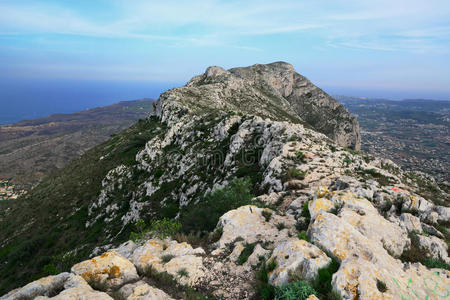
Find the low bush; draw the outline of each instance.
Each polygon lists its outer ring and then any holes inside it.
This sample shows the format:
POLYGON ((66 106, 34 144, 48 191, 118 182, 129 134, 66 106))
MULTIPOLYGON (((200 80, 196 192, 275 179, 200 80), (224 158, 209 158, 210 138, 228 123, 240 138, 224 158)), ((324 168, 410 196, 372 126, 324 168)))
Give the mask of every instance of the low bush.
POLYGON ((137 232, 130 232, 130 240, 135 242, 139 242, 147 236, 156 238, 163 239, 174 236, 181 228, 181 224, 177 221, 173 221, 165 218, 161 220, 155 220, 150 222, 150 227, 147 227, 145 221, 141 219, 137 221, 135 225, 137 232))
POLYGON ((262 216, 264 217, 266 222, 269 222, 272 216, 272 213, 270 211, 264 210, 262 212, 262 216))
POLYGON ((258 299, 273 299, 275 295, 275 288, 271 285, 268 283, 269 277, 269 272, 273 271, 276 267, 276 261, 274 260, 268 263, 264 260, 263 260, 260 268, 256 274, 256 293, 255 298, 258 299))
POLYGON ((386 284, 382 281, 378 279, 377 280, 377 289, 382 293, 384 293, 388 290, 386 284))
POLYGON ((318 294, 307 282, 299 280, 279 287, 275 287, 275 300, 306 300, 310 295, 314 295, 318 296, 318 294))
POLYGON ((309 242, 309 239, 305 231, 302 231, 298 232, 298 237, 299 239, 304 240, 309 242))
POLYGON ((238 258, 236 263, 239 265, 243 265, 246 261, 247 262, 249 256, 253 253, 256 243, 245 243, 244 246, 244 248, 238 258))
POLYGON ((203 196, 197 204, 193 204, 181 213, 180 220, 185 232, 199 231, 206 232, 211 232, 216 226, 220 217, 225 213, 241 206, 250 204, 250 201, 253 197, 250 191, 252 186, 250 180, 246 179, 234 179, 229 185, 224 188, 216 190, 203 196))
POLYGON ((333 258, 329 266, 318 270, 318 275, 314 281, 313 286, 316 291, 321 295, 320 299, 329 299, 334 297, 333 295, 331 282, 332 280, 332 276, 339 268, 340 264, 333 258))

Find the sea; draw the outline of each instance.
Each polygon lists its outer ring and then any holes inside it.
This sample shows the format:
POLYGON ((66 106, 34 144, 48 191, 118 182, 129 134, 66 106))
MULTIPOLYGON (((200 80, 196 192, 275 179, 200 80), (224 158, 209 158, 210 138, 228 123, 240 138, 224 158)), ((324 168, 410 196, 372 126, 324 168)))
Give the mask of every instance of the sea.
POLYGON ((135 100, 145 98, 150 98, 157 99, 161 93, 171 88, 182 86, 184 84, 174 82, 170 83, 141 81, 143 82, 111 81, 104 81, 62 80, 38 80, 34 79, 20 80, 4 79, 0 81, 0 125, 14 123, 23 120, 29 120, 47 116, 57 113, 71 113, 91 108, 108 105, 121 101, 128 100, 135 100))

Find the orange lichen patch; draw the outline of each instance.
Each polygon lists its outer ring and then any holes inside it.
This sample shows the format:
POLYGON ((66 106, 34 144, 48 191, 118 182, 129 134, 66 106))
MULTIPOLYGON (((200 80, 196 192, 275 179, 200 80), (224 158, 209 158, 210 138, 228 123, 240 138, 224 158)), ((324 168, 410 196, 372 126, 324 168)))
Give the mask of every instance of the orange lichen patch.
POLYGON ((112 267, 108 269, 104 269, 107 271, 102 273, 104 273, 109 275, 109 278, 120 278, 121 276, 120 267, 118 266, 112 266, 112 267))
POLYGON ((98 261, 94 258, 92 258, 91 261, 92 263, 96 264, 97 262, 98 261))
POLYGON ((101 258, 109 257, 107 256, 109 255, 108 252, 103 253, 100 257, 101 258))

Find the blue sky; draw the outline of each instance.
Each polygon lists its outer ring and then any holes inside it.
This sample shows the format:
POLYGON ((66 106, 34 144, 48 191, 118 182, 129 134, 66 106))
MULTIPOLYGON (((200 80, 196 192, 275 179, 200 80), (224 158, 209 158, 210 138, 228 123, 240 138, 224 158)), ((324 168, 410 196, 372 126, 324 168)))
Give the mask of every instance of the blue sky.
POLYGON ((296 70, 327 91, 344 94, 395 97, 422 97, 450 99, 450 2, 446 0, 377 0, 339 1, 335 0, 221 1, 192 0, 188 1, 148 1, 91 0, 87 1, 51 0, 46 1, 0 0, 0 80, 38 79, 43 80, 65 79, 70 80, 149 82, 184 82, 210 65, 219 65, 227 68, 282 60, 293 64, 296 70))

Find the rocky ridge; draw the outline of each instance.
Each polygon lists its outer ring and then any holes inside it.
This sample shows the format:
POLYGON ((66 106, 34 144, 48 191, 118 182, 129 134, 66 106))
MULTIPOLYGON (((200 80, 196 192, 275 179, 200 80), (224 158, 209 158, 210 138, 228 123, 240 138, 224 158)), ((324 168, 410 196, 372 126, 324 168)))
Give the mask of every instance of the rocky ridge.
MULTIPOLYGON (((238 299, 267 298, 261 288, 261 270, 268 271, 264 283, 279 287, 301 280, 319 288, 322 270, 336 266, 329 278, 330 291, 317 293, 321 299, 444 299, 450 294, 450 279, 448 250, 450 217, 449 196, 428 177, 420 174, 404 172, 389 160, 378 158, 339 146, 339 138, 334 141, 303 123, 306 119, 291 111, 291 115, 275 118, 277 112, 268 110, 267 115, 245 109, 243 114, 236 113, 237 102, 246 103, 247 96, 233 98, 229 86, 242 84, 250 94, 254 85, 244 80, 238 84, 234 78, 251 78, 258 69, 261 73, 254 81, 272 82, 280 94, 288 95, 304 93, 283 88, 280 82, 289 82, 289 76, 273 79, 272 68, 290 71, 289 65, 276 63, 226 71, 217 67, 209 68, 205 74, 194 78, 185 87, 165 92, 156 104, 155 113, 144 126, 145 146, 136 152, 134 160, 125 162, 109 170, 103 178, 98 196, 89 202, 85 227, 87 232, 100 227, 103 239, 91 254, 91 258, 73 266, 71 272, 43 278, 10 292, 0 299, 64 299, 65 295, 92 295, 92 299, 187 299, 191 290, 221 299, 238 299), (194 209, 205 193, 225 187, 236 177, 249 179, 251 189, 255 196, 249 204, 232 209, 221 216, 207 243, 195 248, 193 239, 174 236, 163 239, 149 236, 136 243, 119 238, 139 219, 182 218, 184 212, 194 209), (424 186, 432 187, 436 198, 428 199, 421 196, 424 186)), ((109 144, 98 160, 103 161, 114 155, 114 147, 109 144)), ((287 100, 279 105, 292 106, 287 100)))

